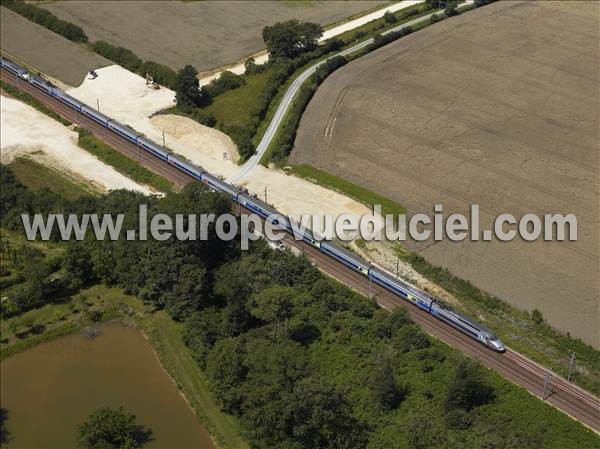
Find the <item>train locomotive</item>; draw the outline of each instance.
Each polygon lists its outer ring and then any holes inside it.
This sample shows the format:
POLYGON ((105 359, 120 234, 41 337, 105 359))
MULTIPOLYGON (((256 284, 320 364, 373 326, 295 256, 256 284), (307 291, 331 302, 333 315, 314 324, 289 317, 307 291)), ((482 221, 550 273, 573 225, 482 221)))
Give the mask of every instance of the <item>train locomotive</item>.
POLYGON ((214 191, 227 194, 233 201, 290 233, 301 235, 302 240, 325 254, 366 277, 372 282, 391 292, 436 318, 496 352, 505 352, 505 346, 491 331, 476 321, 457 312, 440 300, 377 267, 373 266, 356 255, 329 241, 325 241, 308 230, 302 231, 294 228, 289 218, 270 206, 206 171, 149 140, 132 129, 95 110, 59 89, 38 75, 30 75, 26 69, 4 58, 0 58, 0 67, 48 94, 75 110, 131 142, 150 154, 172 165, 182 172, 203 183, 214 191))

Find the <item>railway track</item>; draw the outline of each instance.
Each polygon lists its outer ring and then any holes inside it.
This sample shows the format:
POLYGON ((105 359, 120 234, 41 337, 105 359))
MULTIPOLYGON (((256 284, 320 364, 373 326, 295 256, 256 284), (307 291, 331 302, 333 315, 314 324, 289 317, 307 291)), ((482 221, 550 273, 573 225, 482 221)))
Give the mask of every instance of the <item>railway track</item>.
MULTIPOLYGON (((298 249, 307 255, 322 271, 367 297, 370 295, 377 304, 385 309, 392 310, 397 307, 406 307, 412 319, 431 335, 443 341, 449 345, 478 360, 487 367, 494 370, 512 382, 524 388, 532 394, 542 399, 596 432, 600 434, 600 399, 572 384, 522 355, 509 349, 503 354, 493 352, 454 329, 374 283, 370 284, 368 279, 302 241, 297 241, 290 235, 286 235, 285 240, 287 244, 298 249), (549 382, 545 390, 544 385, 548 375, 549 382)), ((193 179, 169 164, 147 153, 132 143, 64 105, 64 104, 0 68, 1 79, 34 97, 71 122, 89 129, 96 136, 141 165, 182 187, 193 179)))

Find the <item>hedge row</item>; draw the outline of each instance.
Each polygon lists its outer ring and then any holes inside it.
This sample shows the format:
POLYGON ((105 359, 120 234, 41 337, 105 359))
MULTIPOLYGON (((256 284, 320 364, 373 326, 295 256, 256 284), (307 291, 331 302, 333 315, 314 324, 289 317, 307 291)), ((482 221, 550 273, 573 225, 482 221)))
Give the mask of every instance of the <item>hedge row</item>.
POLYGON ((93 50, 100 55, 120 65, 128 70, 144 76, 148 74, 153 78, 155 82, 170 88, 174 88, 177 76, 175 71, 164 65, 155 62, 142 60, 130 50, 120 46, 115 46, 105 41, 100 40, 92 44, 93 50))
POLYGON ((223 71, 220 76, 207 85, 202 87, 203 95, 207 95, 211 98, 215 97, 225 92, 239 87, 245 84, 245 80, 241 76, 237 75, 232 72, 228 71, 223 71))
POLYGON ((82 28, 72 23, 60 19, 50 12, 44 9, 29 3, 26 3, 22 0, 1 0, 0 5, 5 7, 26 18, 72 41, 79 42, 87 42, 88 38, 82 28))

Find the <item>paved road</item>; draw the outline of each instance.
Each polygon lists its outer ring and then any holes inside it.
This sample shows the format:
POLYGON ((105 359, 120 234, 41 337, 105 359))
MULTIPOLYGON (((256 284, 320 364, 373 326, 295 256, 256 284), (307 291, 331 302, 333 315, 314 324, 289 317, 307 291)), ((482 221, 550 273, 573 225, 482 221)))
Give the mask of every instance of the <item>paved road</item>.
MULTIPOLYGON (((345 56, 356 52, 370 45, 375 39, 369 38, 330 57, 313 65, 300 74, 289 87, 279 105, 266 131, 256 149, 256 153, 231 177, 227 181, 231 183, 237 184, 251 172, 258 164, 271 143, 280 125, 294 98, 300 89, 303 83, 315 72, 317 68, 323 64, 329 59, 336 56, 345 56)), ((429 20, 434 13, 404 23, 380 34, 384 35, 404 29, 429 20)), ((472 0, 461 4, 462 8, 472 3, 472 0)))

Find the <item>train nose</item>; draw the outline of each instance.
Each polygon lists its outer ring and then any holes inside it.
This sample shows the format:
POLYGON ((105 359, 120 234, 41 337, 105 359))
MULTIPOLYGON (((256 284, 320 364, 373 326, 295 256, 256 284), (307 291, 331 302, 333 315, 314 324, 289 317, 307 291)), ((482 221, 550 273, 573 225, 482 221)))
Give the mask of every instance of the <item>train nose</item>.
POLYGON ((503 344, 503 343, 498 340, 499 341, 494 342, 494 349, 498 352, 502 352, 502 353, 506 351, 506 347, 503 344))

